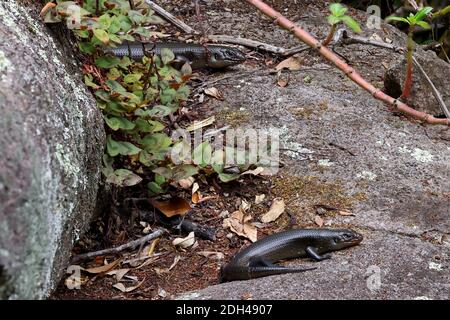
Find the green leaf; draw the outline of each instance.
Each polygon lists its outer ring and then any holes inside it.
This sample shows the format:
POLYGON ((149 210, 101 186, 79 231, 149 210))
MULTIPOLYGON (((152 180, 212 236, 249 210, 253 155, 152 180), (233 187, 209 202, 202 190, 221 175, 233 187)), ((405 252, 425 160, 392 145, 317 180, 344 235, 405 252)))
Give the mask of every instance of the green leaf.
POLYGON ((141 143, 145 149, 147 151, 153 154, 161 154, 166 152, 172 144, 172 141, 170 137, 163 133, 158 133, 154 134, 151 134, 147 135, 142 139, 141 143))
POLYGON ((331 16, 328 16, 327 20, 330 25, 334 25, 340 23, 341 21, 340 17, 337 17, 333 15, 329 15, 331 16))
POLYGON ((110 25, 108 29, 108 33, 113 34, 115 34, 121 30, 121 24, 119 18, 115 16, 114 15, 111 19, 110 25))
POLYGON ((94 54, 96 50, 94 46, 89 42, 79 42, 79 47, 81 52, 88 54, 94 54))
POLYGON ((143 27, 139 27, 135 29, 134 32, 135 33, 141 36, 146 38, 150 38, 151 36, 151 34, 149 30, 143 27))
POLYGON ((132 74, 127 74, 124 78, 124 82, 128 84, 131 84, 136 82, 140 80, 142 76, 142 73, 130 73, 132 74))
POLYGON ((142 150, 129 142, 117 141, 113 140, 110 134, 107 138, 107 151, 110 156, 114 157, 120 154, 123 155, 135 155, 137 154, 142 150))
POLYGON ((359 24, 354 19, 349 16, 344 16, 340 18, 345 24, 346 25, 350 28, 356 33, 358 33, 362 32, 362 30, 359 24))
POLYGON ((162 118, 167 116, 174 111, 169 107, 161 105, 157 105, 153 107, 153 108, 145 110, 143 109, 139 109, 135 111, 135 115, 145 117, 153 117, 162 118))
POLYGON ((167 167, 160 167, 153 170, 151 171, 154 173, 165 178, 167 180, 171 180, 173 176, 173 171, 171 168, 167 167))
POLYGON ((107 183, 115 184, 115 185, 123 187, 133 186, 139 184, 142 180, 142 178, 136 174, 129 170, 125 169, 118 169, 113 172, 113 174, 109 175, 106 180, 107 183))
POLYGON ((105 121, 107 124, 112 130, 116 131, 120 129, 125 130, 130 130, 134 129, 136 125, 132 122, 124 118, 120 117, 105 117, 105 121))
POLYGON ((205 141, 196 147, 193 152, 193 163, 194 163, 201 166, 201 167, 205 167, 211 163, 212 153, 212 148, 209 142, 205 141))
POLYGON ((92 75, 88 74, 84 76, 84 81, 86 85, 94 89, 95 90, 99 89, 101 87, 99 86, 93 82, 93 78, 92 75))
POLYGON ((415 14, 415 15, 416 24, 420 24, 418 22, 422 21, 427 15, 433 11, 433 8, 431 7, 425 7, 423 8, 415 14))
POLYGON ((148 188, 152 195, 156 195, 161 194, 166 192, 156 183, 154 182, 149 182, 147 185, 148 188))
POLYGON ((112 68, 118 66, 121 62, 121 61, 118 57, 108 56, 102 56, 98 58, 95 61, 96 66, 107 69, 112 68))
POLYGON ((164 124, 160 123, 161 122, 156 121, 141 119, 137 119, 135 122, 137 128, 139 132, 151 133, 160 131, 164 129, 165 128, 164 124))
POLYGON ((429 29, 431 29, 431 27, 427 22, 423 21, 418 21, 416 24, 421 27, 428 30, 429 29))
POLYGON ((403 22, 409 24, 411 23, 406 19, 401 17, 393 16, 391 16, 386 18, 386 21, 396 21, 403 22))
POLYGON ((220 180, 225 183, 227 183, 234 180, 238 179, 240 176, 239 174, 235 174, 219 173, 218 175, 220 180))
POLYGON ((349 10, 340 4, 338 3, 334 3, 330 5, 330 11, 332 14, 333 15, 337 17, 343 16, 343 15, 349 10))
POLYGON ((157 174, 155 174, 155 182, 159 185, 161 185, 166 182, 166 178, 164 176, 157 174))
POLYGON ((112 21, 110 16, 108 15, 110 14, 105 13, 97 19, 97 25, 98 29, 101 29, 106 30, 110 28, 111 24, 112 21))
POLYGON ((104 83, 110 88, 112 92, 116 92, 122 94, 126 94, 127 92, 127 90, 118 82, 114 80, 108 80, 104 83))
POLYGON ((163 63, 166 64, 167 64, 175 59, 175 56, 171 49, 166 48, 162 48, 161 53, 161 58, 163 63))
POLYGON ((178 166, 174 169, 173 180, 178 181, 185 179, 186 179, 197 174, 199 170, 196 166, 187 164, 186 165, 182 165, 178 166))
POLYGON ((107 74, 107 78, 111 80, 115 80, 121 77, 122 75, 122 73, 116 68, 111 68, 107 74))
POLYGON ((133 22, 137 25, 139 25, 144 21, 145 17, 146 16, 142 15, 139 11, 134 10, 130 10, 128 13, 128 16, 132 22, 133 22))
POLYGON ((101 29, 94 29, 93 32, 96 38, 100 40, 103 44, 107 45, 109 42, 109 36, 107 32, 105 30, 101 29))

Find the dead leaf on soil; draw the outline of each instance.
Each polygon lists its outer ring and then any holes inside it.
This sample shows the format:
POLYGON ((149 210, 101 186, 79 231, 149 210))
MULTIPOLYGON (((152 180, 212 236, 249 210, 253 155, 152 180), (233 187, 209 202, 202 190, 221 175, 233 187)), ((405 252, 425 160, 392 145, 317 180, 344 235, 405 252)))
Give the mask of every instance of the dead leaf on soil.
POLYGON ((222 92, 220 92, 217 88, 213 87, 212 87, 204 90, 204 93, 215 98, 219 100, 223 100, 224 98, 222 92))
POLYGON ((193 192, 191 199, 191 201, 195 204, 199 203, 202 198, 202 196, 200 192, 198 191, 194 193, 193 192))
POLYGON ((250 223, 252 219, 251 215, 245 214, 243 210, 239 210, 231 214, 229 218, 224 219, 223 224, 223 228, 229 228, 233 232, 240 236, 245 237, 249 239, 253 242, 257 241, 257 228, 250 223))
POLYGON ((85 269, 86 268, 82 268, 80 269, 84 271, 93 274, 105 273, 111 270, 115 267, 120 263, 122 259, 118 259, 108 264, 102 266, 85 269))
POLYGON ((209 259, 220 260, 222 260, 224 258, 224 254, 222 252, 206 251, 199 251, 198 254, 209 259))
POLYGON ((246 171, 240 175, 253 175, 257 176, 264 172, 265 169, 263 167, 259 167, 253 170, 250 170, 246 171))
POLYGON ((316 215, 315 218, 314 222, 320 227, 322 227, 324 224, 324 219, 322 218, 318 215, 316 215))
POLYGON ((204 127, 212 125, 215 121, 216 121, 215 116, 212 116, 208 118, 200 121, 193 121, 195 122, 186 127, 186 130, 190 132, 193 131, 195 131, 204 127))
POLYGON ((189 204, 185 199, 178 197, 174 197, 167 201, 159 201, 149 198, 148 201, 157 209, 162 212, 165 216, 170 218, 171 217, 178 215, 185 215, 191 208, 189 204))
POLYGON ((341 216, 355 216, 355 214, 349 211, 343 210, 342 210, 338 212, 341 216))
POLYGON ((282 88, 286 87, 289 83, 289 77, 284 77, 281 76, 277 77, 277 82, 278 86, 282 87, 282 88))
POLYGON ((130 270, 129 268, 126 268, 122 269, 118 269, 110 271, 106 273, 108 275, 115 276, 116 281, 120 282, 125 275, 125 274, 129 272, 130 270))
POLYGON ((126 287, 121 283, 117 283, 113 285, 113 287, 119 290, 124 293, 132 292, 133 291, 138 288, 144 283, 145 279, 145 277, 140 283, 135 286, 127 287, 126 287))
POLYGON ((195 238, 195 234, 194 232, 190 232, 188 236, 184 238, 177 238, 172 241, 172 243, 174 246, 178 246, 182 248, 187 248, 193 245, 194 245, 196 239, 195 238))
POLYGON ((255 198, 255 204, 260 204, 264 202, 266 195, 264 194, 260 194, 262 195, 256 195, 255 198))
POLYGON ((277 198, 273 200, 273 201, 269 211, 260 218, 263 223, 267 223, 275 221, 285 210, 285 205, 284 200, 280 198, 277 198))
POLYGON ((190 178, 183 179, 179 181, 178 182, 181 188, 186 189, 190 189, 190 188, 193 184, 195 182, 195 178, 193 177, 188 177, 190 178))
POLYGON ((287 69, 293 71, 297 71, 301 69, 302 65, 302 61, 300 58, 293 56, 286 59, 281 62, 276 66, 275 70, 278 71, 285 69, 287 69))

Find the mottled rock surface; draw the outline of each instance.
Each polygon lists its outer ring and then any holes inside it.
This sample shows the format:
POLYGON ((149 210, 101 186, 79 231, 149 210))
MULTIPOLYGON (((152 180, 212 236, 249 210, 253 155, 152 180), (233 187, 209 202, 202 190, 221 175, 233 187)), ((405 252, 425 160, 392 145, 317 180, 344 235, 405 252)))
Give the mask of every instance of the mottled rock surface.
POLYGON ((104 140, 104 132, 101 114, 97 109, 94 100, 85 88, 70 48, 62 49, 63 43, 39 19, 39 5, 34 1, 20 1, 12 0, 0 2, 0 132, 0 237, 0 299, 33 298, 45 298, 55 286, 64 272, 72 245, 86 227, 94 211, 99 179, 104 140))

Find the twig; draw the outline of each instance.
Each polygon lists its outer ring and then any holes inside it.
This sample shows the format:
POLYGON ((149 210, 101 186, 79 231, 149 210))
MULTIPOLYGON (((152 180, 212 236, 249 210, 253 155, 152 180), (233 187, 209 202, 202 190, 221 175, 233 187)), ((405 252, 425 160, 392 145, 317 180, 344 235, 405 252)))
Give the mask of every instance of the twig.
POLYGON ((388 95, 381 90, 377 88, 366 80, 353 68, 346 63, 328 48, 322 45, 320 41, 315 38, 309 33, 260 0, 246 0, 251 4, 257 8, 262 12, 271 18, 279 25, 294 34, 299 39, 311 47, 315 49, 325 58, 332 63, 348 77, 362 88, 367 91, 376 99, 385 102, 397 110, 405 114, 430 124, 439 124, 449 126, 450 124, 450 119, 443 119, 437 118, 427 113, 415 110, 399 100, 388 95))
POLYGON ((73 263, 93 258, 100 256, 111 254, 116 254, 129 249, 133 249, 145 243, 161 236, 162 236, 165 231, 163 229, 159 229, 159 230, 138 239, 129 242, 120 246, 93 252, 91 252, 74 256, 72 260, 73 263))
POLYGON ((423 77, 424 77, 431 88, 434 95, 440 106, 446 117, 450 119, 450 113, 442 97, 442 96, 433 83, 421 65, 414 56, 413 61, 416 66, 417 66, 423 77))
POLYGON ((291 55, 309 49, 309 46, 301 46, 290 49, 287 49, 280 47, 275 46, 258 41, 249 39, 231 36, 225 35, 209 35, 208 38, 215 41, 245 46, 251 48, 263 50, 268 52, 285 56, 291 55))
POLYGON ((174 16, 152 1, 148 0, 144 0, 150 8, 156 12, 165 19, 170 22, 183 31, 188 34, 198 34, 198 32, 194 29, 174 16))

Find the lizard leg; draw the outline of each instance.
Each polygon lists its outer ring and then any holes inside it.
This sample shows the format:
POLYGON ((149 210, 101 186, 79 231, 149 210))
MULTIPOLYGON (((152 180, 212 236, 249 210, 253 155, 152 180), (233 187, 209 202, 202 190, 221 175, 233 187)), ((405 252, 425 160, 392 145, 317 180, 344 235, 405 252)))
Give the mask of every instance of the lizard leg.
POLYGON ((321 255, 318 253, 316 248, 310 246, 306 248, 306 251, 314 260, 319 261, 320 261, 331 258, 331 255, 329 254, 321 255))

